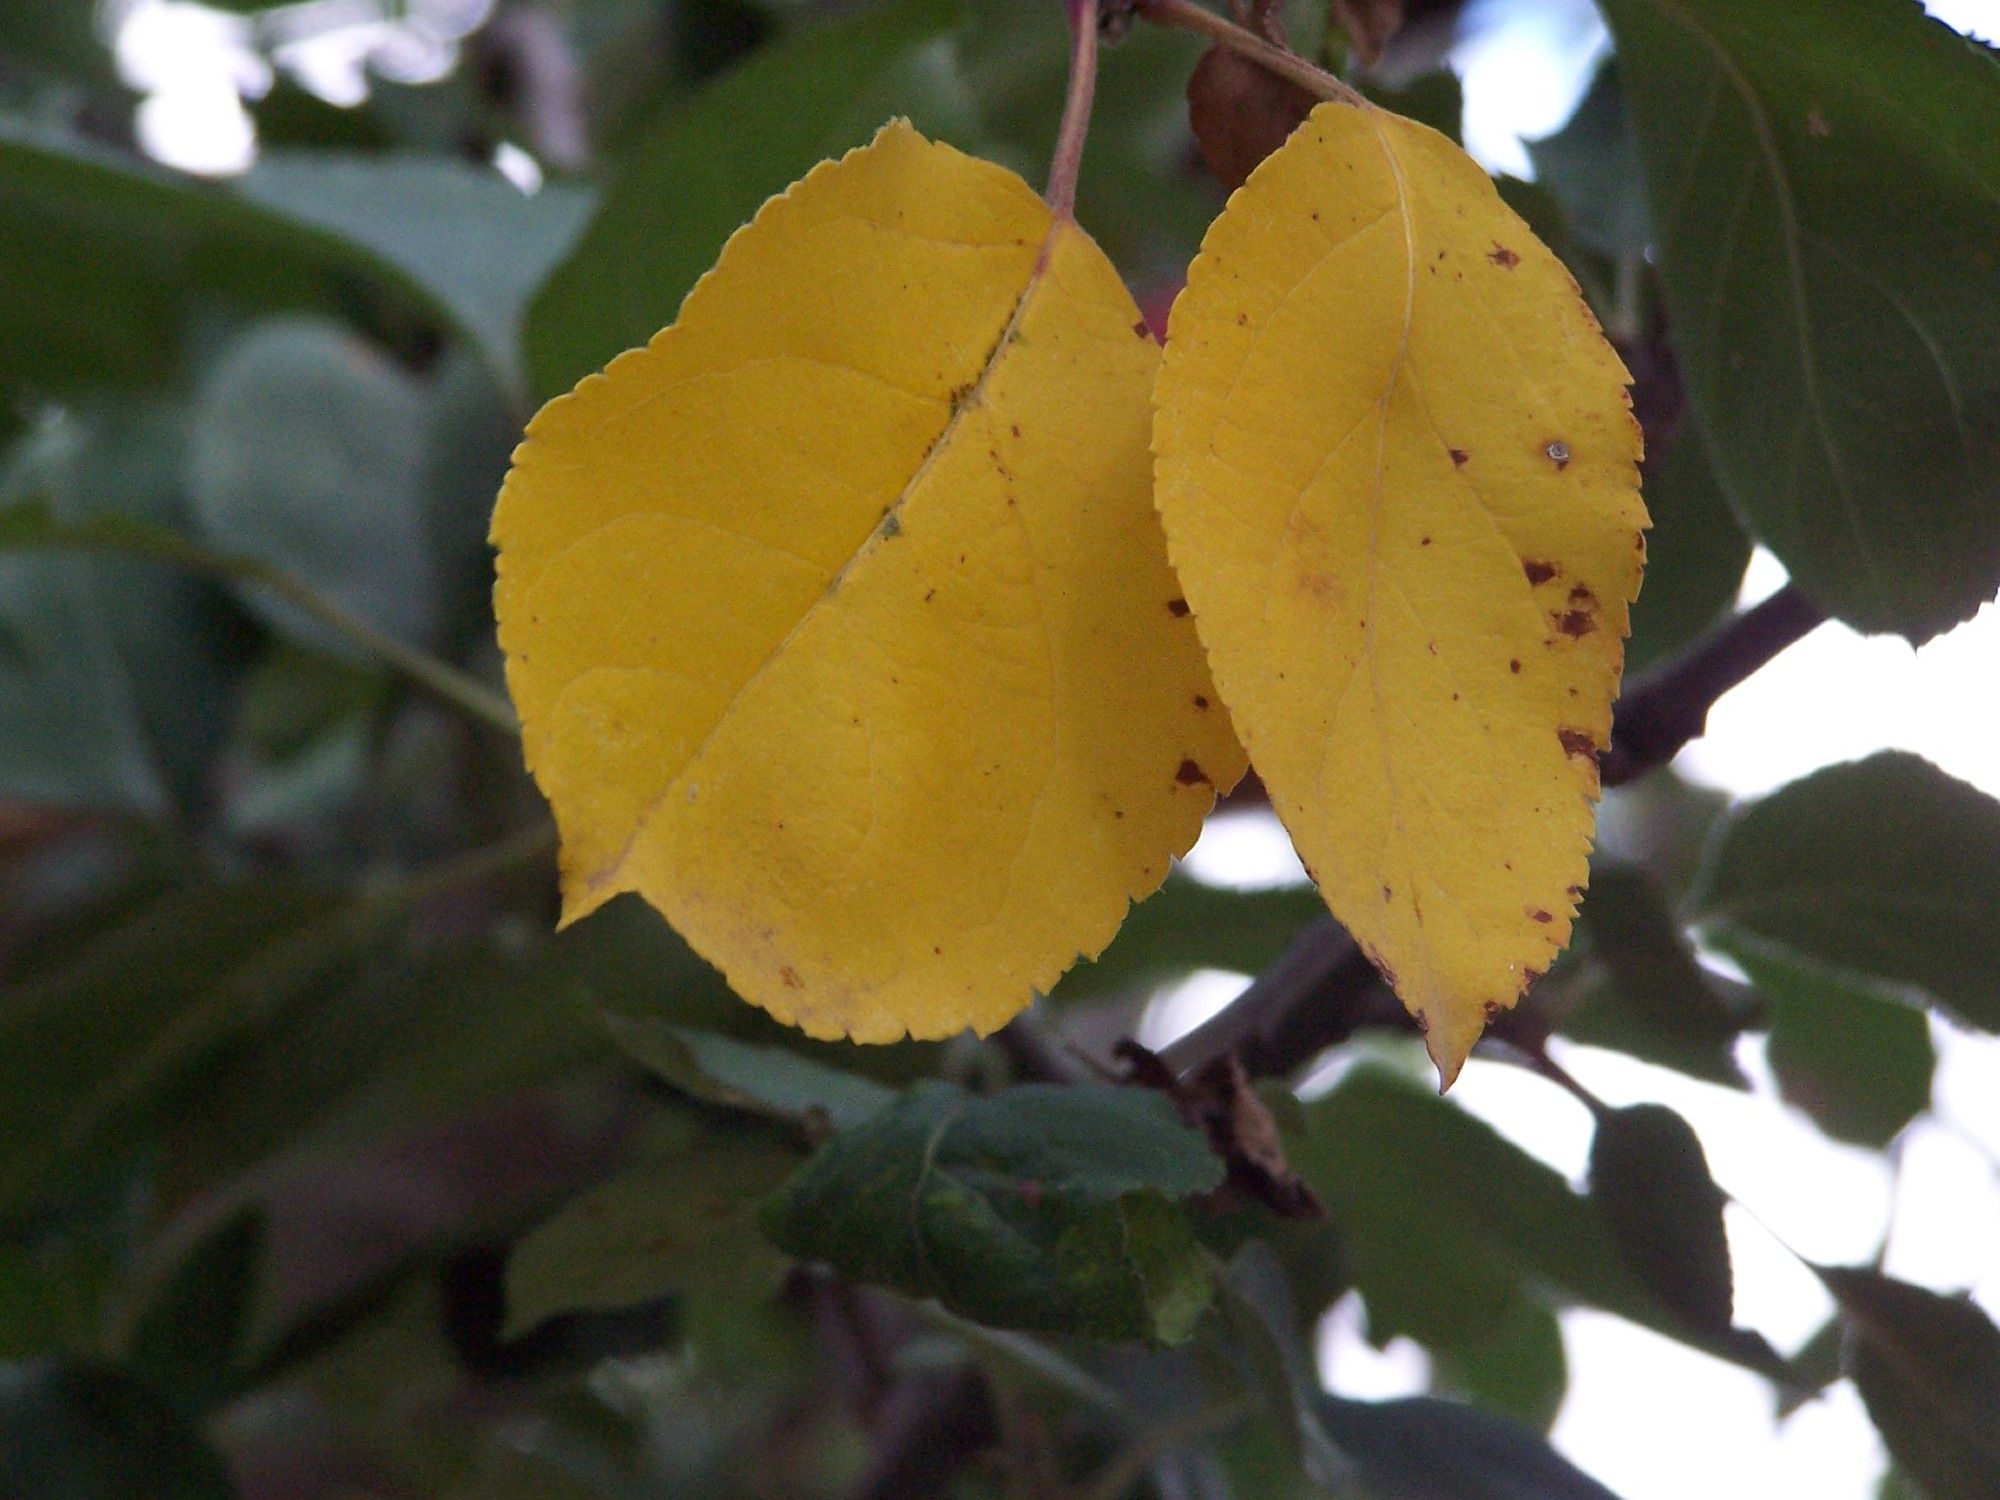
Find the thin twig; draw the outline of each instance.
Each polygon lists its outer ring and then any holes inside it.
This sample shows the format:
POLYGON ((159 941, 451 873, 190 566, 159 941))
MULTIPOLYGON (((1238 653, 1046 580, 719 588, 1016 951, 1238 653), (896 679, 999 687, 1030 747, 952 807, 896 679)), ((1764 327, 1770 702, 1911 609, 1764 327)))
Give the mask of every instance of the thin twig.
POLYGON ((1722 695, 1747 679, 1777 655, 1825 622, 1826 616, 1789 583, 1763 601, 1720 624, 1675 657, 1642 676, 1625 695, 1615 717, 1612 744, 1599 763, 1604 786, 1623 785, 1672 760, 1681 748, 1704 732, 1708 712, 1722 695))
POLYGON ((1057 220, 1073 220, 1078 177, 1092 109, 1097 72, 1098 0, 1066 0, 1072 44, 1066 99, 1050 170, 1046 198, 1057 220))
POLYGON ((1251 30, 1188 0, 1132 0, 1131 12, 1156 25, 1189 31, 1253 60, 1271 72, 1294 83, 1319 98, 1372 109, 1365 96, 1301 56, 1275 44, 1251 30))

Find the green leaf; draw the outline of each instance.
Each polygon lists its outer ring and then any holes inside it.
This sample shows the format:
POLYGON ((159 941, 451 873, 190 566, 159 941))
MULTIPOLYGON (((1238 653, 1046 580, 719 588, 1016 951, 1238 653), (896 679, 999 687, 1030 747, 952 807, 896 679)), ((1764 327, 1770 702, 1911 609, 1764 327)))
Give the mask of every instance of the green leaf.
POLYGON ((1322 1400, 1323 1420, 1334 1440, 1352 1458, 1373 1500, 1617 1500, 1613 1493, 1564 1459, 1535 1432, 1506 1418, 1463 1404, 1422 1396, 1378 1403, 1328 1398, 1322 1400))
POLYGON ((1597 1121, 1590 1157, 1590 1193, 1626 1260, 1660 1299, 1692 1328, 1714 1336, 1727 1336, 1733 1322, 1733 1276, 1723 1214, 1726 1196, 1713 1181, 1699 1139, 1681 1116, 1663 1105, 1643 1104, 1604 1112, 1597 1121))
POLYGON ((1020 1086, 986 1098, 935 1085, 919 1089, 828 1142, 767 1204, 764 1226, 779 1246, 800 1257, 823 1259, 846 1276, 936 1298, 952 1311, 996 1327, 1173 1342, 1185 1340, 1212 1293, 1211 1275, 1177 1200, 1219 1186, 1223 1166, 1158 1093, 1105 1086, 1020 1086))
POLYGON ((0 1362, 65 1353, 82 1353, 96 1347, 101 1332, 101 1304, 120 1271, 113 1248, 90 1240, 62 1238, 38 1245, 0 1244, 0 1362))
POLYGON ((231 1213, 207 1232, 182 1256, 135 1322, 127 1348, 127 1363, 157 1388, 173 1392, 183 1409, 202 1412, 229 1396, 259 1286, 265 1251, 265 1230, 261 1210, 250 1208, 231 1213))
POLYGON ((555 396, 671 323, 692 283, 711 265, 724 241, 767 199, 827 157, 859 144, 887 117, 905 113, 925 132, 962 137, 968 116, 945 36, 963 20, 957 0, 902 0, 859 18, 800 31, 764 49, 658 121, 629 151, 582 236, 536 297, 527 317, 526 344, 534 386, 543 397, 555 396))
POLYGON ((1320 1196, 1344 1237, 1349 1269, 1368 1306, 1370 1336, 1382 1341, 1403 1332, 1435 1347, 1459 1347, 1488 1338, 1503 1324, 1523 1286, 1551 1288, 1564 1298, 1601 1307, 1678 1337, 1686 1332, 1630 1272, 1596 1210, 1556 1173, 1447 1101, 1377 1066, 1362 1066, 1303 1112, 1304 1134, 1286 1141, 1287 1158, 1320 1196))
POLYGON ((806 1126, 816 1114, 836 1128, 850 1128, 892 1102, 895 1092, 869 1078, 839 1070, 779 1046, 757 1045, 659 1020, 610 1014, 605 1019, 616 1042, 627 1054, 691 1097, 705 1102, 806 1126))
POLYGON ((1545 184, 1561 205, 1571 233, 1585 248, 1616 261, 1639 259, 1649 246, 1650 227, 1637 154, 1617 64, 1604 63, 1569 122, 1558 132, 1526 146, 1538 182, 1545 184))
POLYGON ((76 1179, 159 1136, 203 1065, 333 980, 375 938, 382 913, 296 889, 262 884, 174 891, 148 902, 32 983, 0 991, 0 1210, 20 1210, 55 1183, 76 1179))
POLYGON ((1969 616, 2000 584, 2000 256, 2000 59, 1904 2, 1835 0, 1803 7, 1758 0, 1605 0, 1646 177, 1673 339, 1724 491, 1749 528, 1777 554, 1808 597, 1857 628, 1925 639, 1969 616))
POLYGON ((443 944, 397 972, 371 964, 358 984, 331 984, 315 989, 275 1024, 204 1069, 198 1081, 204 1106, 168 1123, 166 1134, 172 1183, 185 1192, 225 1180, 280 1152, 325 1156, 366 1148, 428 1122, 443 1121, 532 1088, 606 1066, 613 1053, 594 1021, 593 998, 568 947, 468 940, 443 944))
POLYGON ((1203 967, 1256 973, 1275 960, 1301 928, 1324 913, 1324 904, 1310 886, 1248 891, 1211 886, 1184 876, 1172 876, 1156 894, 1135 906, 1113 942, 1095 962, 1079 963, 1057 985, 1053 998, 1062 1001, 1152 982, 1203 967))
POLYGON ((2000 1491, 2000 1330, 1967 1298, 1945 1296, 1862 1269, 1821 1267, 1818 1273, 1838 1303, 1847 1328, 1844 1362, 1898 1466, 1920 1484, 1931 1500, 1989 1500, 2000 1491))
MULTIPOLYGON (((0 791, 24 801, 157 816, 201 804, 210 765, 224 735, 232 691, 233 646, 218 591, 207 584, 124 560, 49 556, 0 560, 0 633, 9 648, 0 657, 0 715, 11 727, 0 747, 0 791)), ((38 424, 16 447, 0 471, 0 505, 37 507, 51 525, 133 522, 164 527, 185 523, 185 416, 166 402, 83 402, 38 424)))
POLYGON ((776 1290, 787 1263, 764 1241, 756 1221, 757 1204, 798 1164, 798 1152, 759 1133, 709 1128, 690 1115, 673 1115, 655 1127, 637 1151, 637 1163, 572 1201, 519 1242, 509 1259, 506 1272, 507 1336, 511 1338, 560 1313, 621 1308, 669 1296, 695 1299, 760 1300, 776 1290))
POLYGON ((1504 1318, 1485 1339, 1437 1351, 1437 1371, 1448 1390, 1545 1434, 1553 1424, 1568 1390, 1568 1368, 1558 1315, 1526 1294, 1515 1299, 1504 1318))
POLYGON ((231 1500, 236 1492, 218 1455, 187 1425, 172 1404, 129 1376, 90 1365, 36 1361, 0 1366, 0 1495, 12 1500, 94 1500, 231 1500))
MULTIPOLYGON (((263 561, 299 578, 379 629, 413 644, 428 639, 435 627, 436 579, 420 488, 427 422, 427 391, 358 339, 331 324, 290 318, 265 321, 231 347, 205 380, 199 397, 191 466, 193 501, 200 532, 218 550, 263 561)), ((353 648, 323 625, 253 586, 243 587, 249 601, 283 632, 335 655, 347 655, 353 648)))
POLYGON ((576 240, 591 209, 590 197, 572 185, 557 183, 526 196, 493 170, 423 155, 351 155, 335 152, 267 152, 237 186, 242 196, 290 222, 308 227, 372 255, 436 301, 454 326, 472 341, 510 392, 523 392, 522 327, 530 301, 576 240))
MULTIPOLYGON (((1185 84, 1203 46, 1199 39, 1167 28, 1141 25, 1102 53, 1090 131, 1089 164, 1079 183, 1078 219, 1134 281, 1142 307, 1177 284, 1223 198, 1208 174, 1191 169, 1195 148, 1187 121, 1185 84)), ((960 41, 959 60, 984 130, 978 151, 1039 182, 1051 155, 1062 110, 1068 47, 1065 27, 1049 24, 1044 10, 1017 0, 971 0, 973 23, 960 41)))
POLYGON ((1660 447, 1657 459, 1650 453, 1644 477, 1644 497, 1654 525, 1647 535, 1647 565, 1644 585, 1632 611, 1632 634, 1626 645, 1627 680, 1678 652, 1733 612, 1753 546, 1729 508, 1693 419, 1684 419, 1665 443, 1648 433, 1648 448, 1660 447))
POLYGON ((1709 1081, 1741 1087, 1745 1081, 1732 1052, 1745 1020, 1725 999, 1700 964, 1649 875, 1640 870, 1600 860, 1594 867, 1581 918, 1591 956, 1604 973, 1576 1014, 1561 1022, 1564 1034, 1580 1041, 1611 1046, 1709 1081))
POLYGON ((1291 1435, 1299 1465, 1321 1492, 1348 1496, 1360 1492, 1376 1500, 1612 1500, 1610 1493, 1559 1457, 1537 1433, 1505 1417, 1454 1402, 1425 1398, 1373 1403, 1326 1394, 1302 1339, 1283 1275, 1265 1247, 1253 1243, 1235 1256, 1225 1282, 1223 1303, 1236 1348, 1269 1412, 1291 1435))
POLYGON ((414 310, 471 341, 513 390, 521 384, 515 327, 520 305, 576 230, 583 204, 564 190, 522 196, 493 171, 455 164, 334 155, 273 157, 233 188, 188 178, 128 155, 37 125, 0 116, 0 261, 10 272, 0 291, 0 392, 45 395, 158 381, 176 371, 186 343, 214 304, 258 310, 297 309, 333 314, 414 310))
POLYGON ((1690 901, 1705 938, 1728 952, 1822 973, 1885 998, 1938 1006, 1971 1026, 2000 1031, 2000 803, 1909 752, 1887 751, 1858 762, 1828 767, 1751 804, 1724 822, 1690 901))
POLYGON ((1828 1135, 1871 1148, 1884 1148, 1917 1115, 1929 1107, 1936 1056, 1923 1012, 1847 984, 1826 973, 1804 971, 1773 959, 1744 952, 1738 959, 1769 1005, 1768 1060, 1785 1101, 1806 1112, 1828 1135))

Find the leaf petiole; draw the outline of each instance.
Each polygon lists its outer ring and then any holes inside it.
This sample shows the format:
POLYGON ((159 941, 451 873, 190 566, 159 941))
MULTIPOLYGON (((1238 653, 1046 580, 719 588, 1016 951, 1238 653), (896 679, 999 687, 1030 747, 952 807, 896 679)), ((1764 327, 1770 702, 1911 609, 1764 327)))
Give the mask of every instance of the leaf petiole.
POLYGON ((1075 199, 1081 159, 1088 131, 1096 82, 1099 0, 1066 0, 1072 47, 1066 97, 1045 196, 1057 220, 1074 220, 1075 199))
POLYGON ((1363 108, 1373 108, 1368 98, 1305 58, 1189 0, 1132 0, 1131 12, 1159 26, 1190 31, 1238 53, 1322 99, 1336 101, 1363 108))

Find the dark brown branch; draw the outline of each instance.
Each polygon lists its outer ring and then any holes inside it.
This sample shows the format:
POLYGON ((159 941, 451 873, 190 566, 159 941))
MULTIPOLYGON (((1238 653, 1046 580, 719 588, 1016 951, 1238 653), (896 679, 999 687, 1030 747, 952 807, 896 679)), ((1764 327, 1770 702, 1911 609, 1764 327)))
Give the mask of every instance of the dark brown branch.
POLYGON ((1626 694, 1616 713, 1612 744, 1600 762, 1604 786, 1625 784, 1671 761, 1681 748, 1704 732, 1708 713, 1716 701, 1825 621, 1826 616, 1789 583, 1766 599, 1720 624, 1676 656, 1638 679, 1626 694))

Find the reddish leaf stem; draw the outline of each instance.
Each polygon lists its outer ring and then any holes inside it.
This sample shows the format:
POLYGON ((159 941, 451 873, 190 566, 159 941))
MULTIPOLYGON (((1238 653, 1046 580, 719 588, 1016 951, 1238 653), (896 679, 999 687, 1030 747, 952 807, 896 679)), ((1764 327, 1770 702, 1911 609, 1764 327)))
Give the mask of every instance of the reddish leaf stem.
POLYGON ((1156 25, 1189 31, 1242 55, 1322 99, 1337 101, 1359 107, 1372 107, 1365 96, 1301 56, 1232 21, 1188 0, 1130 0, 1130 12, 1156 25))
POLYGON ((1058 220, 1073 221, 1077 186, 1082 155, 1088 131, 1097 74, 1098 0, 1066 0, 1072 43, 1067 93, 1045 197, 1058 220))

